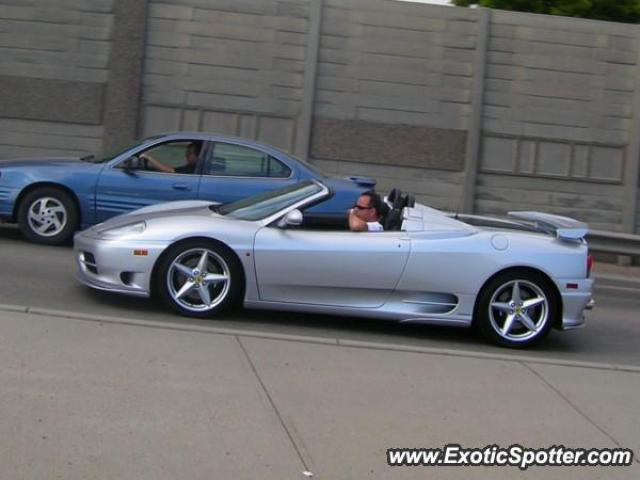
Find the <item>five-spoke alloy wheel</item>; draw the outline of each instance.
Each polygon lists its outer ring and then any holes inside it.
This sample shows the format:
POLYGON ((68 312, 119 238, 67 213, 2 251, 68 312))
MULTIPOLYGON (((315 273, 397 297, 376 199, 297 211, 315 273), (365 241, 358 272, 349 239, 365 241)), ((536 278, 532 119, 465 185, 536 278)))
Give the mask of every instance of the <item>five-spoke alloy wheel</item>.
POLYGON ((243 288, 242 269, 236 257, 225 248, 212 242, 195 240, 182 243, 173 247, 161 258, 156 275, 156 290, 165 303, 181 314, 194 317, 204 317, 211 316, 235 304, 238 300, 243 288))
POLYGON ((490 281, 480 294, 477 311, 479 326, 485 337, 501 345, 509 347, 523 347, 532 345, 540 340, 548 333, 554 322, 558 313, 558 305, 555 292, 550 286, 547 280, 539 273, 527 271, 513 271, 503 273, 490 281))
POLYGON ((21 201, 18 211, 18 224, 23 235, 28 239, 37 243, 53 245, 61 244, 69 240, 78 227, 79 217, 77 206, 68 193, 56 188, 42 187, 28 193, 21 201))

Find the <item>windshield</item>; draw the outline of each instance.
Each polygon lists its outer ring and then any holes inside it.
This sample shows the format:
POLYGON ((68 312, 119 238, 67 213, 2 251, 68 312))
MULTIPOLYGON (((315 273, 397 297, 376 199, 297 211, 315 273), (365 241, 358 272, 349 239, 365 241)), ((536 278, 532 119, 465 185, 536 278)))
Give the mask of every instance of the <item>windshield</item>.
POLYGON ((243 199, 239 201, 230 203, 220 206, 215 206, 209 207, 216 212, 216 213, 236 219, 254 221, 268 217, 310 196, 322 191, 321 185, 309 180, 279 189, 266 192, 243 199))

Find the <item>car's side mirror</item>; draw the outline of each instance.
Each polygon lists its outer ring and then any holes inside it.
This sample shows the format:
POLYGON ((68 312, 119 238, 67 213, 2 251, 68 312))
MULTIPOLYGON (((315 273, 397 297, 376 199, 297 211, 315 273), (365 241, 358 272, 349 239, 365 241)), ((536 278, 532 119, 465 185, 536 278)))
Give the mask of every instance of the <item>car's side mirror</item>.
POLYGON ((134 173, 135 170, 146 170, 147 168, 146 159, 141 158, 137 155, 133 155, 122 162, 120 165, 123 170, 128 173, 134 173))
POLYGON ((283 228, 287 227, 300 226, 303 222, 303 215, 301 211, 296 209, 287 213, 278 223, 278 227, 283 228))
POLYGON ((138 159, 136 156, 132 156, 123 161, 120 165, 122 169, 126 171, 130 171, 135 169, 138 168, 138 159))

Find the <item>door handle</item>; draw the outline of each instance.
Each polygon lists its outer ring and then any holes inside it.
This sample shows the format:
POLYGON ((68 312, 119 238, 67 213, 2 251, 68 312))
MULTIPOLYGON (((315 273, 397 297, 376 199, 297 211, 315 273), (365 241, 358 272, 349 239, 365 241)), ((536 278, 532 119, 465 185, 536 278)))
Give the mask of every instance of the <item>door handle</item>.
POLYGON ((172 186, 173 189, 176 190, 190 191, 191 189, 191 188, 188 184, 184 183, 174 183, 172 186))

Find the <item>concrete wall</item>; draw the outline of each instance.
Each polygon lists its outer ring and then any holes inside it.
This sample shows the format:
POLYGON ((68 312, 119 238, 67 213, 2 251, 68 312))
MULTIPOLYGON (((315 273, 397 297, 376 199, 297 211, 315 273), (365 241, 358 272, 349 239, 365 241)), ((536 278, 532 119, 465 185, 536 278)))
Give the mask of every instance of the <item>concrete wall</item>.
POLYGON ((107 81, 113 19, 114 0, 91 0, 80 2, 69 0, 57 0, 54 5, 45 1, 3 1, 0 10, 0 153, 3 158, 49 152, 56 154, 74 154, 101 149, 104 131, 102 117, 104 86, 107 81))
POLYGON ((512 209, 537 209, 586 219, 596 228, 631 231, 640 224, 640 201, 637 197, 638 159, 640 152, 640 30, 638 26, 479 9, 466 9, 382 0, 60 0, 5 0, 0 7, 0 158, 44 153, 75 154, 114 149, 136 138, 168 130, 201 130, 228 133, 262 140, 311 159, 332 174, 368 174, 377 178, 382 192, 396 185, 439 208, 499 214, 512 209))
POLYGON ((313 125, 310 155, 327 170, 336 174, 356 173, 373 175, 378 179, 380 190, 387 191, 396 184, 416 194, 417 198, 435 206, 454 209, 460 206, 465 160, 465 146, 471 109, 473 64, 478 29, 476 12, 472 10, 435 7, 403 2, 347 0, 326 0, 322 12, 321 32, 313 113, 313 125))
POLYGON ((476 195, 476 210, 482 213, 496 213, 511 209, 531 208, 544 209, 589 220, 595 228, 618 228, 622 225, 625 199, 625 162, 638 160, 625 157, 631 140, 634 111, 634 100, 638 79, 638 28, 634 26, 592 21, 494 11, 491 18, 482 122, 483 135, 476 195))
POLYGON ((150 0, 147 49, 143 83, 143 134, 172 130, 204 130, 232 134, 266 141, 287 150, 294 151, 300 118, 305 72, 306 47, 308 39, 310 1, 287 2, 274 0, 234 2, 226 0, 198 0, 169 2, 150 0))

